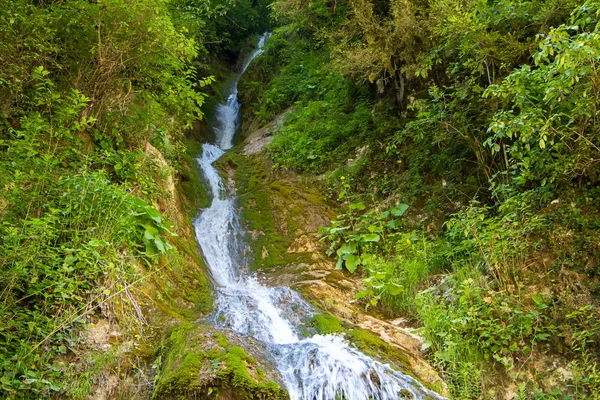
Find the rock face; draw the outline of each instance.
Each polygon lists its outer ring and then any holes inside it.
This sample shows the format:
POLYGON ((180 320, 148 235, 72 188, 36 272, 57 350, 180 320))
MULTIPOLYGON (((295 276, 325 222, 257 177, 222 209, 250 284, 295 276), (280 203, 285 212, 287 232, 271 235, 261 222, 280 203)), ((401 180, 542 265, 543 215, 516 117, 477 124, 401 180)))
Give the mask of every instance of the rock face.
MULTIPOLYGON (((254 259, 251 266, 265 283, 272 285, 291 287, 303 293, 304 297, 322 310, 334 316, 350 328, 347 332, 365 332, 364 337, 374 333, 377 340, 381 339, 376 348, 390 347, 373 355, 384 360, 386 351, 401 355, 403 367, 408 367, 411 374, 428 386, 436 389, 439 393, 444 394, 445 385, 436 372, 423 358, 421 353, 422 339, 402 327, 402 321, 387 322, 365 314, 364 308, 353 301, 353 296, 362 289, 360 279, 335 269, 335 263, 326 254, 326 248, 319 240, 318 228, 329 224, 335 215, 320 194, 298 176, 290 172, 273 171, 264 148, 271 140, 273 134, 281 124, 285 115, 283 114, 268 125, 249 134, 241 146, 241 155, 231 152, 226 155, 221 165, 225 176, 235 179, 241 216, 247 225, 248 237, 254 259)), ((352 341, 352 333, 346 336, 352 341)))
POLYGON ((260 355, 260 348, 247 338, 242 339, 228 331, 218 332, 214 327, 192 324, 185 324, 172 329, 163 347, 158 364, 159 368, 153 397, 159 399, 203 398, 218 399, 245 400, 256 399, 271 400, 288 399, 287 393, 278 384, 279 377, 272 366, 260 355))
POLYGON ((283 123, 286 116, 290 110, 288 110, 281 114, 273 121, 269 124, 253 132, 245 138, 242 154, 247 156, 261 152, 272 140, 274 131, 275 133, 283 123))

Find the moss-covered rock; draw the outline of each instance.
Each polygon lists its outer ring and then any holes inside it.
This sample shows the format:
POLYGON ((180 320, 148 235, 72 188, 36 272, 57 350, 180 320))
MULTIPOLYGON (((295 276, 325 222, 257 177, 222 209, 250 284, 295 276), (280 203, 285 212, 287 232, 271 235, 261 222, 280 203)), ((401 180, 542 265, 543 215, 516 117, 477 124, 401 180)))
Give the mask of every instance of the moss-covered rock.
POLYGON ((158 368, 154 393, 155 399, 178 399, 195 398, 245 400, 253 399, 272 400, 288 398, 287 392, 276 382, 278 376, 266 361, 249 355, 244 348, 245 344, 230 332, 215 332, 215 328, 202 325, 184 324, 170 330, 160 355, 155 364, 158 368))
POLYGON ((398 348, 389 344, 373 333, 362 329, 356 329, 356 327, 333 316, 328 314, 316 314, 310 321, 310 325, 320 334, 344 334, 348 340, 365 354, 373 358, 390 362, 398 369, 404 372, 412 375, 410 368, 409 356, 398 348))
POLYGON ((237 199, 242 218, 247 228, 253 259, 250 265, 251 269, 267 269, 281 265, 298 264, 311 261, 312 251, 289 251, 294 241, 300 236, 317 231, 318 227, 327 224, 329 221, 327 209, 319 196, 303 187, 295 187, 290 182, 274 173, 268 161, 258 155, 246 157, 230 151, 219 160, 217 166, 221 171, 234 170, 234 174, 224 173, 224 176, 233 175, 237 189, 237 199), (306 210, 318 209, 322 212, 306 213, 306 210))
POLYGON ((311 319, 309 323, 312 328, 319 334, 339 334, 344 335, 346 339, 362 352, 372 358, 388 364, 393 368, 418 380, 426 387, 439 393, 445 393, 445 387, 443 383, 435 373, 431 370, 429 366, 421 361, 418 356, 398 346, 390 344, 374 333, 364 329, 360 329, 350 323, 341 320, 330 314, 316 314, 311 319))
POLYGON ((191 219, 196 218, 199 208, 204 208, 210 206, 210 190, 202 176, 201 170, 195 159, 202 154, 202 147, 200 143, 193 140, 185 140, 186 148, 186 152, 181 155, 181 159, 178 166, 177 176, 178 180, 178 190, 181 198, 182 208, 191 219))
POLYGON ((313 316, 309 324, 320 334, 324 335, 336 333, 341 333, 345 332, 345 331, 340 320, 330 315, 318 314, 313 316))
POLYGON ((381 360, 389 360, 397 367, 404 372, 415 377, 414 373, 410 369, 409 355, 398 348, 389 344, 376 335, 366 330, 358 329, 352 329, 347 331, 347 338, 358 348, 365 354, 373 358, 381 360))

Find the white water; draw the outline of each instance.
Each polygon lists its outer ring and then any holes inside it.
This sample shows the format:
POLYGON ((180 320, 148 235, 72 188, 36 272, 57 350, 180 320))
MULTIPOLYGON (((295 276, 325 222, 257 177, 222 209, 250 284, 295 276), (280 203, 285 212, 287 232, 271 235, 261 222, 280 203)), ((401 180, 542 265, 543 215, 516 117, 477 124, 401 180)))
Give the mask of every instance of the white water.
POLYGON ((216 123, 214 129, 218 141, 219 147, 225 150, 231 149, 234 136, 239 126, 239 113, 241 105, 238 101, 238 92, 237 85, 241 76, 250 64, 252 60, 264 52, 263 48, 270 34, 264 34, 259 40, 258 46, 247 58, 242 65, 240 72, 236 74, 229 88, 230 93, 227 94, 227 100, 217 105, 216 110, 216 123))
MULTIPOLYGON (((426 399, 442 399, 439 395, 424 388, 420 383, 382 363, 369 358, 338 335, 317 335, 305 338, 299 327, 315 313, 309 304, 289 288, 264 286, 242 266, 233 261, 240 258, 237 239, 239 231, 234 200, 227 196, 222 180, 212 164, 229 149, 238 124, 240 106, 237 100, 237 77, 226 103, 217 106, 219 129, 215 129, 219 146, 205 143, 199 164, 211 188, 213 199, 211 206, 203 211, 195 222, 195 232, 217 287, 216 309, 217 314, 216 323, 220 326, 254 338, 263 343, 269 351, 289 393, 291 400, 388 400, 401 398, 426 399)), ((262 48, 268 35, 261 37, 258 48, 243 65, 242 73, 254 58, 262 53, 262 48)))

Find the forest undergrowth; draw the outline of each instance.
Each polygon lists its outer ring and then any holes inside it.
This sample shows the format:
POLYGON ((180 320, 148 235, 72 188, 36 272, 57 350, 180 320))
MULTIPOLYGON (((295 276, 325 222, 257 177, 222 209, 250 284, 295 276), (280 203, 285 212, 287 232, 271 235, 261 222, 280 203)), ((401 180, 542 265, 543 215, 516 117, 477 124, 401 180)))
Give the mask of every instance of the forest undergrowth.
POLYGON ((149 0, 55 1, 1 0, 0 11, 0 398, 88 398, 107 376, 115 375, 119 388, 100 385, 125 398, 152 393, 152 373, 142 364, 154 358, 163 324, 194 320, 211 309, 210 285, 191 232, 189 216, 185 212, 196 213, 202 196, 197 173, 187 145, 198 132, 209 84, 228 73, 225 65, 234 63, 246 38, 265 30, 269 19, 262 2, 201 2, 149 0), (101 351, 86 333, 99 320, 108 321, 112 351, 101 351), (124 388, 132 375, 144 387, 124 388))
POLYGON ((600 392, 600 322, 598 315, 600 248, 597 237, 598 227, 600 133, 597 122, 600 83, 597 67, 600 58, 599 3, 595 1, 474 1, 350 0, 342 2, 277 0, 272 5, 278 24, 265 53, 250 69, 240 85, 246 120, 265 124, 288 109, 284 121, 268 149, 274 168, 286 168, 314 178, 340 213, 321 233, 338 268, 361 277, 365 288, 354 296, 366 309, 389 318, 405 318, 424 338, 423 349, 448 383, 452 399, 494 398, 541 399, 596 398, 600 392))
POLYGON ((211 309, 210 285, 190 232, 189 218, 206 199, 192 164, 191 137, 200 135, 203 104, 215 80, 222 80, 248 38, 276 26, 265 51, 239 83, 245 120, 265 124, 288 109, 283 124, 268 150, 274 167, 291 169, 315 180, 340 214, 321 234, 339 268, 362 279, 365 288, 354 296, 368 311, 390 318, 403 317, 424 339, 423 350, 447 382, 452 398, 544 399, 597 398, 600 391, 600 321, 598 317, 600 132, 598 127, 600 39, 600 2, 593 0, 510 1, 322 0, 229 1, 153 0, 0 0, 0 328, 0 398, 87 398, 107 371, 122 380, 134 374, 143 388, 122 388, 122 397, 152 393, 152 367, 146 361, 157 359, 155 338, 168 324, 193 321, 211 309), (101 318, 118 328, 116 352, 97 352, 84 332, 101 318))

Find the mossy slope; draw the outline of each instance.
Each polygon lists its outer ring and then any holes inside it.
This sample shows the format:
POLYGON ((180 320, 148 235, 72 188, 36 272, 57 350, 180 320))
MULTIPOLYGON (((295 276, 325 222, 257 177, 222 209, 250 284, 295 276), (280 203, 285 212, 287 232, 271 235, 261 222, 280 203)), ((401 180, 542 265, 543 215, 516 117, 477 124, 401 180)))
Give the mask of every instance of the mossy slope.
POLYGON ((268 373, 268 366, 250 355, 239 345, 234 345, 228 337, 221 333, 215 333, 213 328, 202 325, 184 324, 171 330, 169 337, 164 344, 162 353, 157 363, 159 368, 153 397, 159 399, 201 398, 242 400, 258 399, 265 400, 288 399, 287 393, 273 380, 276 376, 268 373))
POLYGON ((299 182, 294 182, 289 178, 273 171, 269 162, 258 154, 246 157, 230 151, 219 160, 218 167, 224 170, 233 170, 232 176, 237 188, 237 200, 242 218, 251 237, 248 241, 251 247, 253 259, 250 265, 251 270, 270 269, 278 266, 311 262, 312 253, 308 251, 288 251, 294 240, 303 235, 315 234, 319 226, 326 224, 331 215, 320 196, 299 182), (305 212, 316 209, 320 212, 305 212))

